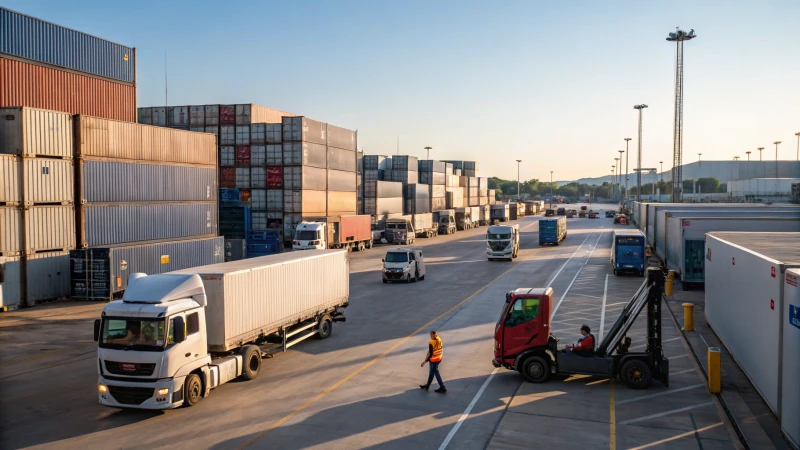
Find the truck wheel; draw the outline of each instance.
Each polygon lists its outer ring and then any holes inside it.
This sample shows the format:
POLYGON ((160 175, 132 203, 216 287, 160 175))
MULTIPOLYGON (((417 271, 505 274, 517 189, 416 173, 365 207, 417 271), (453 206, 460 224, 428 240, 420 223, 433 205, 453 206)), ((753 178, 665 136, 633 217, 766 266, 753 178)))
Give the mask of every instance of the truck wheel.
POLYGON ((649 386, 651 379, 651 372, 647 364, 641 360, 635 359, 627 362, 623 365, 620 371, 620 377, 627 386, 632 389, 643 389, 649 386))
POLYGON ((329 315, 324 315, 320 320, 318 326, 318 335, 319 339, 325 339, 329 337, 332 333, 332 321, 329 315))
POLYGON ((373 242, 372 240, 368 240, 366 245, 368 249, 372 249, 373 247, 373 242))
POLYGON ((413 282, 416 283, 419 279, 418 271, 415 271, 415 275, 413 279, 413 282))
POLYGON ((365 246, 363 242, 359 242, 358 245, 358 251, 361 252, 365 250, 365 246))
POLYGON ((543 383, 549 378, 550 372, 550 368, 548 362, 542 358, 537 356, 532 356, 525 359, 520 370, 522 374, 529 382, 536 383, 543 383))
POLYGON ((243 365, 242 378, 246 380, 253 380, 259 375, 262 360, 261 359, 261 351, 259 347, 255 345, 248 345, 243 348, 241 353, 243 357, 243 365))
POLYGON ((196 405, 202 398, 202 383, 200 377, 196 374, 189 374, 184 381, 184 406, 189 407, 196 405))

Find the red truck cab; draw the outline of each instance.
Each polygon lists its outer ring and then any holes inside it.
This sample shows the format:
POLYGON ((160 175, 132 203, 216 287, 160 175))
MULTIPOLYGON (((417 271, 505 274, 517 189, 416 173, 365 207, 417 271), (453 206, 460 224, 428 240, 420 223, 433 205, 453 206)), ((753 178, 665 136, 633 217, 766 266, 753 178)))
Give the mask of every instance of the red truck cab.
POLYGON ((521 288, 507 293, 505 303, 495 328, 495 344, 493 364, 497 367, 503 367, 513 370, 519 370, 519 362, 524 360, 532 352, 545 351, 550 344, 550 333, 549 320, 552 309, 553 288, 521 288))

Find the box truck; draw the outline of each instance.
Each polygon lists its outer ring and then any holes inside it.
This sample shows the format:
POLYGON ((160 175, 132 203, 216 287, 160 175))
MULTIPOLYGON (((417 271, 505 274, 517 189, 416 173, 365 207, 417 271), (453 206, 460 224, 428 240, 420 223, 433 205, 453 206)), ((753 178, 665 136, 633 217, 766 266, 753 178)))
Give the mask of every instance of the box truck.
POLYGON ((372 248, 373 238, 371 227, 371 215, 344 215, 315 218, 310 218, 298 224, 292 246, 294 250, 325 249, 341 249, 362 251, 367 248, 372 248))
POLYGON ((611 255, 611 263, 614 275, 620 275, 626 272, 632 272, 643 277, 647 265, 645 249, 645 238, 641 231, 630 229, 616 229, 613 233, 611 255))
POLYGON ((567 234, 567 220, 565 215, 554 219, 539 219, 539 244, 542 245, 548 243, 558 245, 563 240, 564 240, 567 234))
POLYGON ((324 339, 331 335, 333 323, 346 320, 342 311, 349 303, 349 263, 346 250, 321 250, 317 252, 295 252, 197 267, 157 275, 132 274, 122 299, 108 303, 94 325, 94 337, 98 344, 98 399, 101 404, 110 407, 158 410, 195 405, 213 389, 236 378, 252 380, 260 374, 263 357, 315 336, 324 339))

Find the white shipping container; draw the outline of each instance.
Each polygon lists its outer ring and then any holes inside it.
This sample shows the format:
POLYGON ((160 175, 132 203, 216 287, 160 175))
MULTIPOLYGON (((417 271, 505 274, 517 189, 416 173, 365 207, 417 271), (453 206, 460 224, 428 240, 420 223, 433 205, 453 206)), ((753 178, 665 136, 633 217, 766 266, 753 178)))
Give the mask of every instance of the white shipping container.
POLYGON ((282 123, 266 123, 266 133, 265 142, 269 144, 278 144, 282 143, 282 123))
POLYGON ((0 203, 4 203, 6 206, 19 204, 22 202, 22 198, 19 183, 20 157, 14 155, 0 154, 0 203))
POLYGON ((251 158, 250 162, 251 166, 266 166, 266 145, 251 145, 251 158))
POLYGON ((204 105, 205 115, 205 126, 212 126, 210 125, 216 126, 220 125, 219 116, 220 105, 204 105))
POLYGON ((267 202, 267 191, 264 189, 252 189, 250 198, 251 204, 251 210, 256 211, 265 211, 267 202))
POLYGON ((0 153, 33 157, 38 156, 68 158, 73 157, 73 139, 72 116, 66 113, 24 107, 12 107, 10 108, 0 108, 0 153))
POLYGON ((22 210, 20 207, 8 206, 2 206, 0 209, 0 256, 19 256, 22 251, 21 231, 24 229, 22 219, 22 210))
POLYGON ((189 124, 193 127, 203 127, 206 125, 205 116, 205 107, 202 105, 189 106, 190 121, 189 124))
POLYGON ((283 166, 283 155, 282 144, 268 144, 266 147, 266 165, 271 166, 283 166))
POLYGON ((782 384, 782 401, 780 418, 782 431, 796 449, 800 447, 800 383, 796 382, 800 379, 800 355, 797 350, 800 342, 800 284, 800 269, 788 269, 785 274, 783 316, 783 333, 782 374, 781 378, 782 384))
POLYGON ((171 274, 197 274, 202 278, 207 297, 206 320, 208 344, 212 351, 227 351, 238 347, 240 342, 253 340, 259 336, 273 333, 284 327, 349 304, 349 262, 346 252, 341 250, 322 250, 313 252, 293 252, 205 266, 171 272, 171 274))
POLYGON ((167 107, 152 107, 152 126, 167 127, 167 107))
POLYGON ((237 146, 246 146, 250 145, 251 138, 250 137, 250 125, 237 125, 235 128, 236 135, 235 140, 237 146))
POLYGON ((266 189, 266 167, 251 167, 250 170, 251 184, 250 188, 259 188, 266 189))
POLYGON ((169 127, 188 128, 190 120, 189 111, 189 106, 176 106, 174 107, 168 107, 169 127))
POLYGON ((251 122, 251 104, 236 104, 235 107, 235 123, 238 125, 249 125, 251 122))
POLYGON ((24 182, 23 193, 25 205, 48 203, 72 204, 74 200, 74 166, 71 160, 44 158, 23 158, 23 175, 24 182))
POLYGON ((75 229, 75 211, 72 205, 65 206, 31 206, 26 208, 24 212, 24 218, 25 244, 28 255, 42 251, 68 250, 75 247, 76 238, 75 229))
POLYGON ((137 123, 152 125, 152 121, 153 107, 144 107, 142 108, 138 108, 137 113, 137 123))
POLYGON ((22 301, 27 306, 32 306, 39 302, 50 300, 66 298, 70 295, 70 262, 69 251, 55 252, 42 253, 26 256, 25 273, 23 277, 23 282, 27 283, 27 298, 22 301))
MULTIPOLYGON (((721 232, 706 234, 705 277, 705 313, 707 321, 774 413, 780 415, 781 407, 782 340, 785 324, 783 298, 784 279, 786 269, 800 267, 800 233, 749 233, 721 232)), ((797 355, 795 342, 793 353, 797 355)))
POLYGON ((10 309, 16 309, 20 306, 21 300, 21 281, 22 283, 20 257, 8 257, 0 256, 0 271, 3 275, 0 279, 0 307, 4 307, 10 309))
POLYGON ((219 140, 219 145, 235 145, 236 141, 236 127, 233 125, 220 125, 219 140))
POLYGON ((250 125, 250 143, 254 145, 261 145, 265 144, 266 140, 266 130, 267 124, 263 123, 258 123, 250 125))
POLYGON ((246 167, 236 167, 235 170, 235 188, 251 188, 250 172, 250 168, 246 167))

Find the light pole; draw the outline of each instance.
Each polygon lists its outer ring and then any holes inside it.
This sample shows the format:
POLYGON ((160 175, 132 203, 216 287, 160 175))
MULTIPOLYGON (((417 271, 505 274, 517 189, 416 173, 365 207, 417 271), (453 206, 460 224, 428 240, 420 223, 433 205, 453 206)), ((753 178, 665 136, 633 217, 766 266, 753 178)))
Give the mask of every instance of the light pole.
POLYGON ((760 153, 759 160, 760 161, 762 161, 763 160, 762 153, 764 149, 764 147, 760 147, 756 148, 758 149, 760 153))
POLYGON ((660 175, 660 181, 663 182, 663 161, 660 161, 661 172, 660 175))
POLYGON ((629 174, 628 157, 629 141, 633 139, 631 138, 623 138, 626 142, 626 161, 625 168, 626 174, 625 178, 626 184, 626 194, 628 194, 629 190, 628 182, 629 174))
POLYGON ((550 171, 551 176, 550 181, 551 192, 550 203, 550 209, 552 209, 553 191, 553 171, 550 171))
POLYGON ((619 192, 619 181, 621 178, 621 172, 622 166, 621 168, 620 158, 614 158, 616 163, 615 164, 617 168, 615 174, 616 175, 615 180, 617 185, 615 188, 614 193, 615 199, 619 192))
POLYGON ((516 161, 518 164, 518 186, 517 200, 521 199, 520 198, 520 166, 521 160, 516 160, 516 161))
POLYGON ((429 146, 424 147, 424 148, 427 152, 427 159, 430 160, 430 150, 433 148, 429 146))
POLYGON ((772 143, 775 144, 776 150, 776 164, 775 162, 776 171, 775 178, 777 178, 779 177, 778 164, 778 145, 783 141, 776 141, 772 143))
POLYGON ((750 161, 750 157, 751 151, 747 151, 745 152, 747 155, 747 160, 750 161))
POLYGON ((733 159, 735 161, 737 161, 741 158, 738 156, 734 156, 733 159))
POLYGON ((638 123, 638 146, 637 169, 637 201, 641 201, 641 170, 642 148, 642 109, 649 107, 645 104, 641 104, 639 105, 635 105, 634 109, 638 110, 639 114, 638 123))
POLYGON ((797 160, 800 160, 800 132, 795 133, 795 134, 797 137, 797 160))
POLYGON ((673 202, 682 202, 682 152, 683 108, 683 93, 684 89, 683 76, 683 43, 696 37, 693 29, 688 33, 677 28, 674 33, 670 33, 665 40, 676 43, 675 84, 675 104, 673 137, 674 141, 673 152, 672 180, 673 188, 672 190, 673 202))
POLYGON ((616 172, 616 168, 613 164, 611 170, 611 182, 609 192, 610 198, 611 196, 611 200, 613 203, 614 176, 615 178, 616 172))
MULTIPOLYGON (((625 166, 626 170, 625 177, 626 183, 626 187, 625 194, 623 197, 621 194, 621 200, 625 201, 624 200, 627 196, 628 195, 627 188, 627 180, 628 176, 627 169, 627 161, 625 166)), ((622 156, 625 151, 623 150, 617 150, 620 154, 620 173, 622 173, 622 156)), ((620 180, 620 184, 621 184, 622 178, 621 176, 620 180)), ((620 192, 621 190, 621 185, 620 187, 620 192)))

